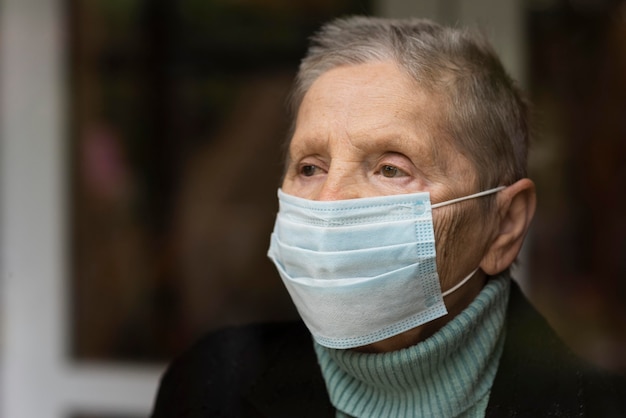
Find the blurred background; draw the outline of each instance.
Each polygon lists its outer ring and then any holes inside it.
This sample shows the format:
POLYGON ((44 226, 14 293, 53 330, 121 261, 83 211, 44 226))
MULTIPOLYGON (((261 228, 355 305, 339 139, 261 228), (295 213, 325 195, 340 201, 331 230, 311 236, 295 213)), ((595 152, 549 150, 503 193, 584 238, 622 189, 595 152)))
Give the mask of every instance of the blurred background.
POLYGON ((529 298, 576 352, 603 367, 626 374, 626 218, 624 210, 626 181, 626 1, 622 0, 414 0, 31 0, 1 0, 0 21, 0 417, 126 418, 147 416, 164 365, 205 332, 229 325, 296 318, 296 313, 266 253, 277 207, 276 196, 288 123, 285 110, 286 95, 311 33, 325 20, 348 14, 428 17, 441 22, 478 27, 490 37, 510 72, 524 87, 533 103, 536 133, 531 154, 531 176, 538 185, 539 209, 516 276, 529 298))

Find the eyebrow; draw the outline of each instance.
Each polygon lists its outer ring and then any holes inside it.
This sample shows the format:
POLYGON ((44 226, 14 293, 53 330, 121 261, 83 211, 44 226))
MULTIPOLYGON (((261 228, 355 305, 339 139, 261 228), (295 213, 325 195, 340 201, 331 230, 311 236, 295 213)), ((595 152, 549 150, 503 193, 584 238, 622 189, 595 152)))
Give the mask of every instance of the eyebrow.
POLYGON ((451 152, 455 152, 450 143, 442 137, 434 136, 425 132, 421 133, 413 133, 408 135, 396 134, 391 134, 373 138, 371 147, 374 148, 378 147, 387 148, 389 152, 395 152, 407 155, 419 168, 424 168, 434 170, 433 174, 440 174, 445 175, 449 166, 450 158, 445 158, 442 151, 446 149, 451 149, 451 152))
POLYGON ((412 132, 408 134, 400 131, 391 131, 376 135, 366 135, 368 148, 386 149, 391 152, 398 152, 411 155, 420 156, 426 156, 434 161, 436 155, 433 138, 424 132, 420 132, 416 133, 412 132))

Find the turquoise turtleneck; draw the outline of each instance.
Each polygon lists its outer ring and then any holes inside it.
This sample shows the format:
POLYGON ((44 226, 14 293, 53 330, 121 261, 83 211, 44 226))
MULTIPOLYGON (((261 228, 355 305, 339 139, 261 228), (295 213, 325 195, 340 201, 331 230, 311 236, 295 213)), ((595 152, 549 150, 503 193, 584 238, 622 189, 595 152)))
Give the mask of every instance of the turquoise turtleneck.
POLYGON ((315 349, 332 403, 337 409, 337 417, 484 417, 490 391, 496 372, 504 341, 504 322, 509 293, 510 281, 508 276, 491 279, 476 298, 467 308, 429 338, 411 347, 393 352, 376 354, 360 353, 355 351, 330 349, 315 343, 315 349))

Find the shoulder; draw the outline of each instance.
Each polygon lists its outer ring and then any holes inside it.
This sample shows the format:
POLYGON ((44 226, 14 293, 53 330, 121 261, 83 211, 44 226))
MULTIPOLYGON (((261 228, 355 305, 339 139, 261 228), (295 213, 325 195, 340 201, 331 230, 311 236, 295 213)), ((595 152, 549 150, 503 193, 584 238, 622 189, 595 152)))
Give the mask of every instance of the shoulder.
POLYGON ((301 322, 287 322, 250 325, 223 329, 206 335, 170 364, 161 380, 152 417, 237 416, 260 416, 258 410, 264 408, 265 399, 276 395, 277 388, 266 389, 276 385, 276 380, 293 379, 290 372, 310 381, 319 373, 310 335, 301 322), (278 372, 279 378, 273 377, 278 372))
POLYGON ((506 335, 505 344, 499 367, 492 389, 489 406, 492 416, 504 416, 529 417, 554 416, 609 417, 626 416, 626 378, 613 375, 594 367, 576 356, 560 339, 545 320, 526 299, 517 285, 513 283, 507 316, 506 335))

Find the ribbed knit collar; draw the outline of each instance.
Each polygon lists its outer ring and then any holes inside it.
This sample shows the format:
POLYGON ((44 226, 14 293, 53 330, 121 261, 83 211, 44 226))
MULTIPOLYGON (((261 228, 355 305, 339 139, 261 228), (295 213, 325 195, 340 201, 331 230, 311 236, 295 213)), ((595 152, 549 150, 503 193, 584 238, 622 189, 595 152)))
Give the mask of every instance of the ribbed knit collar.
POLYGON ((315 349, 332 404, 340 411, 355 417, 442 417, 479 416, 483 414, 502 350, 504 339, 504 323, 510 284, 508 276, 490 280, 477 297, 466 309, 429 338, 409 348, 388 353, 374 354, 325 348, 315 342, 315 349))

